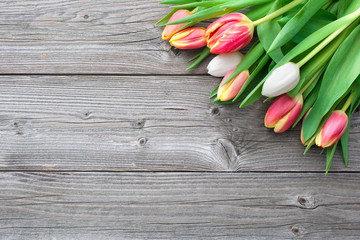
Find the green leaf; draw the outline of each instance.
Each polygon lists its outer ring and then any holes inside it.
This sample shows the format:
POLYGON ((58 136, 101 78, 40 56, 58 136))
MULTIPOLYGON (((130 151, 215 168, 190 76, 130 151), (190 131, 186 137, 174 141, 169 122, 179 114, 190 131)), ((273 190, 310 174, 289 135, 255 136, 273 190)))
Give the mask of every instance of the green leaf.
POLYGON ((211 93, 209 97, 210 98, 212 98, 216 96, 217 94, 217 90, 218 92, 219 85, 216 87, 215 88, 211 93))
POLYGON ((257 65, 256 67, 251 73, 246 81, 242 87, 240 91, 237 95, 233 100, 234 101, 236 101, 241 95, 258 74, 262 69, 264 69, 266 73, 261 75, 261 77, 263 77, 265 76, 267 72, 265 68, 263 67, 269 62, 270 58, 266 53, 266 56, 265 54, 257 65))
POLYGON ((316 130, 316 127, 314 123, 320 122, 323 117, 339 99, 341 97, 347 92, 354 81, 358 76, 360 72, 360 41, 358 40, 360 37, 360 26, 357 26, 341 45, 339 47, 332 58, 325 72, 318 98, 314 105, 313 109, 305 120, 303 126, 304 140, 306 141, 313 135, 316 130))
POLYGON ((264 4, 253 8, 247 12, 246 13, 245 15, 251 20, 254 21, 259 19, 265 16, 266 16, 270 9, 273 3, 271 2, 264 4))
POLYGON ((335 143, 335 144, 328 148, 327 149, 327 153, 326 160, 327 158, 326 165, 326 171, 325 175, 327 175, 329 170, 330 170, 331 165, 332 161, 338 142, 335 143))
POLYGON ((196 66, 206 58, 210 53, 210 49, 207 47, 206 46, 198 56, 195 62, 185 70, 187 71, 195 67, 196 66))
MULTIPOLYGON (((257 31, 259 39, 265 50, 267 51, 279 32, 280 32, 281 28, 280 24, 277 22, 277 18, 274 19, 266 22, 258 26, 257 31)), ((272 59, 276 62, 279 62, 283 57, 284 56, 280 48, 279 48, 269 53, 269 54, 272 59)), ((275 1, 270 10, 267 14, 274 12, 283 6, 282 2, 284 2, 280 0, 276 0, 278 1, 275 1)))
POLYGON ((303 26, 300 30, 292 39, 295 43, 299 43, 314 32, 318 30, 328 24, 336 20, 337 19, 335 15, 327 11, 321 9, 309 20, 305 26, 303 26))
POLYGON ((269 2, 271 2, 274 0, 245 0, 237 1, 239 0, 234 0, 232 1, 228 1, 228 3, 223 4, 222 7, 227 8, 232 8, 241 9, 254 6, 255 5, 265 4, 269 2))
POLYGON ((354 0, 339 0, 337 15, 339 18, 343 16, 344 16, 346 9, 349 7, 350 3, 354 0))
POLYGON ((281 30, 277 35, 268 50, 268 52, 271 52, 279 48, 292 39, 300 30, 315 14, 328 0, 309 0, 301 9, 301 10, 297 12, 297 14, 290 19, 281 30))
POLYGON ((162 25, 167 23, 171 17, 176 11, 175 9, 170 12, 164 17, 155 24, 157 25, 162 25))
POLYGON ((193 2, 174 6, 171 7, 178 10, 179 9, 193 8, 200 7, 211 7, 215 6, 228 2, 228 0, 214 0, 212 1, 193 2))

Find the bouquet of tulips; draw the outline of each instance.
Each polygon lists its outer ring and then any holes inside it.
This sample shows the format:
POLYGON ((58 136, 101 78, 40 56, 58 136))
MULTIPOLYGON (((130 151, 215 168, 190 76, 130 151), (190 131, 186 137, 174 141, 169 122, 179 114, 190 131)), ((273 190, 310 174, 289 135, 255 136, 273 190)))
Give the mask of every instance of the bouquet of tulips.
POLYGON ((327 150, 326 174, 328 172, 336 147, 340 148, 346 166, 348 162, 348 153, 349 123, 354 112, 360 103, 360 0, 165 0, 160 4, 169 4, 172 11, 156 24, 165 26, 162 36, 163 40, 168 40, 171 45, 179 49, 187 49, 204 48, 201 52, 192 59, 193 63, 187 70, 194 67, 211 53, 218 54, 208 65, 208 73, 216 77, 224 77, 219 85, 210 95, 215 103, 227 104, 241 101, 240 108, 249 105, 265 95, 269 99, 276 98, 268 110, 264 121, 266 127, 273 128, 275 133, 281 133, 294 126, 303 119, 300 138, 302 143, 306 147, 305 152, 314 144, 327 150), (256 28, 258 41, 243 55, 238 51, 249 44, 253 37, 256 28), (205 28, 193 26, 201 21, 214 18, 218 18, 205 28))

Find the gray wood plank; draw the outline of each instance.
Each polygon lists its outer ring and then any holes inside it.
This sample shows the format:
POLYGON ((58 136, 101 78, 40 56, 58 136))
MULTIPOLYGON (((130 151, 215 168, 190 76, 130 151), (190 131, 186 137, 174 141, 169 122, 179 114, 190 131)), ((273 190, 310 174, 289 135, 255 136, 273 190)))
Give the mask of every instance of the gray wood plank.
MULTIPOLYGON (((305 157, 302 153, 304 149, 299 140, 300 126, 286 133, 277 135, 263 126, 263 119, 269 103, 263 104, 259 102, 247 108, 239 110, 237 104, 224 106, 213 104, 207 96, 219 80, 208 76, 63 76, 0 76, 0 170, 63 170, 94 171, 101 170, 124 171, 133 170, 156 171, 323 171, 325 167, 325 155, 320 155, 320 149, 314 147, 305 157)), ((356 112, 352 123, 350 133, 350 164, 348 168, 344 167, 340 154, 335 155, 332 171, 360 171, 359 147, 359 112, 356 112)))
MULTIPOLYGON (((144 74, 184 74, 189 64, 185 62, 191 57, 195 55, 196 51, 181 51, 172 49, 168 43, 161 40, 162 28, 153 25, 160 19, 169 12, 168 8, 154 0, 134 1, 124 0, 120 1, 110 0, 84 0, 80 1, 64 0, 5 0, 0 2, 0 73, 36 73, 40 74, 59 73, 98 73, 129 74, 133 73, 144 74)), ((205 73, 206 64, 202 64, 200 68, 195 69, 187 73, 205 73)))
POLYGON ((184 238, 189 239, 199 238, 210 239, 279 239, 302 238, 329 239, 357 239, 360 233, 360 191, 358 182, 359 174, 331 174, 326 177, 322 174, 277 174, 189 173, 74 173, 64 172, 42 173, 30 173, 12 172, 0 174, 0 236, 4 239, 117 239, 121 238, 154 239, 184 238))

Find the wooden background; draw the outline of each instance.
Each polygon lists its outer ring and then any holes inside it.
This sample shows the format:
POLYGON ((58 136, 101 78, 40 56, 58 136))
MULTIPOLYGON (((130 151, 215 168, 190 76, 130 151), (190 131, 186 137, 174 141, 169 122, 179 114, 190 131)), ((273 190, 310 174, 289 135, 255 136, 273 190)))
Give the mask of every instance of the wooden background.
POLYGON ((210 58, 194 70, 185 73, 186 61, 196 52, 175 50, 160 38, 162 30, 153 24, 169 11, 156 1, 94 0, 1 0, 0 8, 0 239, 167 239, 171 238, 236 239, 278 239, 301 238, 336 239, 358 239, 360 234, 360 148, 360 113, 356 112, 351 124, 349 149, 350 153, 349 167, 345 167, 338 151, 335 156, 329 176, 324 176, 325 156, 320 149, 314 147, 304 156, 299 138, 300 126, 278 136, 263 126, 263 119, 269 104, 259 102, 240 110, 237 104, 224 106, 213 104, 207 97, 220 80, 206 75, 206 65, 210 58))

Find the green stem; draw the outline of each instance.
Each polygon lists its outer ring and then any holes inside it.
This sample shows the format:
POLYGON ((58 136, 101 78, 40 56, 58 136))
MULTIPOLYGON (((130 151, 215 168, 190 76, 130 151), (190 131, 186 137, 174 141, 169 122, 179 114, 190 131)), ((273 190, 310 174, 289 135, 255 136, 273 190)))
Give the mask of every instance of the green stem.
POLYGON ((279 9, 272 13, 264 17, 253 22, 254 27, 261 24, 273 19, 281 15, 289 10, 293 8, 304 1, 305 0, 295 0, 293 1, 279 9))
POLYGON ((355 91, 352 91, 351 95, 349 97, 345 103, 341 110, 345 112, 348 108, 352 102, 354 95, 355 95, 355 91))
POLYGON ((313 82, 321 72, 323 68, 323 66, 319 71, 315 73, 315 74, 309 82, 300 90, 298 94, 301 94, 302 95, 306 90, 313 82))
POLYGON ((346 24, 346 25, 340 28, 336 31, 331 34, 325 39, 316 47, 307 55, 301 60, 297 63, 296 63, 299 67, 300 68, 305 64, 313 57, 318 53, 326 46, 343 31, 349 24, 346 24))

